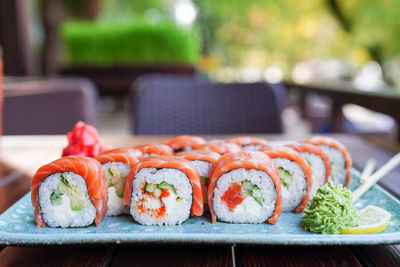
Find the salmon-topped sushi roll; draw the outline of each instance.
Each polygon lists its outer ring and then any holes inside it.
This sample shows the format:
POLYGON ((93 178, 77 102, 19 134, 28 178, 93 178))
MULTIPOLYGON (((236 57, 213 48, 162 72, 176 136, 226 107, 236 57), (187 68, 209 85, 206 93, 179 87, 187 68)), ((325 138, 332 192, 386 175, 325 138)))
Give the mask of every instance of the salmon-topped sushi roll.
POLYGON ((200 176, 203 193, 204 204, 207 205, 207 188, 209 176, 210 166, 219 159, 221 155, 217 153, 211 151, 203 150, 194 150, 192 151, 183 151, 176 154, 176 155, 190 161, 196 167, 198 171, 200 176))
POLYGON ((144 157, 160 155, 173 155, 173 151, 172 148, 166 145, 162 144, 143 144, 145 145, 136 146, 135 148, 139 150, 143 153, 144 157))
POLYGON ((330 180, 335 184, 343 184, 344 186, 348 186, 350 182, 351 176, 352 160, 350 154, 347 150, 345 146, 338 141, 332 138, 328 137, 319 136, 315 136, 305 140, 304 143, 312 144, 317 146, 328 156, 331 166, 330 180))
POLYGON ((213 165, 214 170, 209 179, 208 192, 208 203, 212 217, 212 222, 215 223, 217 219, 222 221, 234 223, 260 223, 267 222, 274 225, 278 220, 281 214, 281 207, 282 201, 281 186, 278 175, 278 171, 275 164, 266 154, 256 151, 239 151, 241 152, 225 154, 216 162, 213 165))
POLYGON ((124 207, 123 203, 123 198, 126 181, 128 175, 130 171, 143 157, 143 153, 139 150, 131 148, 119 148, 117 149, 110 150, 103 154, 95 157, 101 164, 106 176, 109 187, 108 188, 108 200, 107 204, 108 208, 107 213, 108 216, 113 216, 123 214, 129 214, 128 208, 124 207))
POLYGON ((182 136, 178 136, 170 138, 164 141, 164 144, 172 148, 174 152, 175 153, 183 151, 188 151, 196 149, 201 145, 207 142, 201 137, 197 136, 185 135, 180 135, 182 136))
POLYGON ((269 147, 271 149, 262 151, 273 160, 278 168, 279 177, 282 188, 282 193, 283 197, 282 204, 282 212, 288 212, 301 213, 307 205, 309 201, 310 192, 312 187, 311 169, 307 162, 303 159, 299 153, 292 149, 287 147, 269 147))
POLYGON ((232 143, 236 144, 240 146, 242 150, 251 151, 255 151, 260 150, 258 151, 266 150, 268 147, 267 141, 261 138, 254 137, 248 136, 237 136, 239 137, 234 137, 227 140, 226 142, 228 143, 232 143))
POLYGON ((311 201, 313 196, 316 193, 317 189, 328 182, 329 177, 331 169, 330 163, 328 157, 321 149, 316 146, 309 144, 299 143, 295 144, 288 145, 288 146, 298 152, 306 161, 310 166, 312 173, 312 183, 313 185, 311 189, 310 196, 311 201))
POLYGON ((105 175, 99 162, 96 159, 79 156, 68 156, 56 160, 48 164, 41 167, 35 174, 31 183, 31 199, 34 210, 35 221, 38 227, 48 226, 51 227, 82 227, 90 225, 94 222, 97 226, 107 211, 107 184, 105 175))
POLYGON ((151 156, 143 159, 133 168, 129 174, 124 195, 124 205, 130 205, 130 212, 132 216, 138 223, 146 225, 173 225, 180 224, 187 220, 190 214, 200 216, 203 214, 203 195, 201 186, 200 177, 196 168, 191 162, 182 158, 173 156, 151 156))
POLYGON ((226 143, 225 141, 221 140, 213 140, 209 142, 198 147, 199 150, 207 150, 215 152, 221 155, 223 155, 227 153, 235 153, 241 151, 241 149, 239 145, 232 143, 226 143))

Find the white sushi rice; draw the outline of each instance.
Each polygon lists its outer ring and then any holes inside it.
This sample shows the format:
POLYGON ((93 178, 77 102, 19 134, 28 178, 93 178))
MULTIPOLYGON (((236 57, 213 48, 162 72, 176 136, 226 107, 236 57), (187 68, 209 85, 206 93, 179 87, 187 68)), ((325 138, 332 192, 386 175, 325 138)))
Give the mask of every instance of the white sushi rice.
POLYGON ((316 192, 319 187, 323 185, 325 181, 326 171, 324 162, 321 157, 313 153, 305 152, 300 152, 301 156, 308 162, 312 170, 312 187, 310 193, 310 200, 311 202, 313 196, 316 192))
POLYGON ((38 198, 40 207, 40 211, 46 224, 51 227, 60 227, 64 228, 69 227, 82 227, 92 224, 96 216, 96 209, 90 200, 85 180, 79 175, 72 172, 64 172, 64 173, 56 173, 49 176, 43 180, 39 187, 38 198), (58 205, 52 205, 50 198, 52 193, 56 190, 60 183, 62 174, 71 186, 76 187, 76 189, 83 200, 84 206, 82 210, 78 211, 73 211, 70 206, 70 197, 66 194, 61 195, 61 203, 58 205))
POLYGON ((242 150, 249 151, 256 151, 262 147, 261 145, 243 145, 241 146, 242 150))
POLYGON ((209 177, 209 170, 211 166, 211 163, 206 161, 198 160, 194 160, 190 162, 196 167, 196 168, 199 173, 200 176, 207 178, 209 177))
POLYGON ((106 175, 108 184, 109 182, 107 208, 108 207, 106 215, 109 216, 114 216, 124 214, 129 214, 129 208, 125 207, 122 202, 123 202, 123 197, 119 197, 117 194, 116 188, 110 184, 110 174, 107 169, 111 168, 114 172, 116 171, 120 173, 121 175, 120 179, 126 179, 132 167, 122 162, 108 162, 101 165, 106 175))
POLYGON ((138 223, 146 225, 174 225, 183 223, 190 215, 192 203, 192 186, 188 177, 181 171, 177 169, 167 168, 162 169, 150 168, 144 168, 137 173, 134 179, 133 186, 133 190, 131 200, 130 212, 133 217, 138 223), (166 215, 157 218, 149 212, 141 212, 138 207, 141 203, 144 209, 157 209, 161 207, 161 201, 157 198, 153 197, 148 194, 143 194, 145 182, 155 184, 159 184, 163 182, 173 185, 177 194, 176 196, 172 191, 169 196, 163 199, 166 209, 166 215), (183 198, 177 201, 177 197, 183 198))
POLYGON ((340 184, 344 184, 346 180, 346 176, 345 159, 341 151, 333 147, 332 147, 325 145, 321 145, 319 146, 318 146, 328 157, 331 164, 331 172, 330 177, 329 179, 336 185, 340 184))
POLYGON ((227 222, 238 223, 262 223, 268 220, 274 212, 277 198, 277 194, 274 183, 268 174, 262 171, 254 169, 247 170, 249 169, 239 168, 241 169, 236 169, 222 175, 217 182, 214 190, 213 205, 215 213, 219 220, 227 222), (222 197, 232 183, 241 182, 248 179, 253 185, 257 185, 261 190, 263 201, 262 206, 255 201, 252 196, 248 196, 231 212, 225 202, 220 199, 222 197))
POLYGON ((291 212, 301 203, 303 195, 306 193, 306 187, 307 185, 305 175, 303 170, 296 162, 289 160, 285 158, 275 158, 274 161, 278 168, 280 167, 286 170, 292 176, 292 180, 290 184, 289 184, 287 188, 282 185, 282 212, 291 212))

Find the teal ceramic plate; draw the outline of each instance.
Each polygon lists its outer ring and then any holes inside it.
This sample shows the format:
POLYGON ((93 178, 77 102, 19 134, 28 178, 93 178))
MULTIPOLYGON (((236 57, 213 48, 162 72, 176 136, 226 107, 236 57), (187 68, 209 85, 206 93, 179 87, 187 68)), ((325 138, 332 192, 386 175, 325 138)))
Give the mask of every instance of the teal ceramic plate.
MULTIPOLYGON (((355 205, 358 210, 370 204, 379 206, 384 208, 392 213, 392 218, 389 226, 383 233, 366 235, 325 235, 311 233, 302 229, 300 222, 301 214, 283 213, 277 225, 261 224, 232 224, 220 222, 211 225, 209 213, 200 218, 191 218, 180 226, 143 226, 135 223, 130 216, 112 217, 105 217, 98 227, 92 226, 85 228, 66 229, 56 228, 37 228, 34 223, 32 206, 30 200, 30 194, 26 195, 0 216, 0 244, 11 245, 95 244, 130 243, 186 243, 227 244, 237 243, 248 244, 295 245, 367 245, 400 243, 400 202, 379 186, 374 185, 355 205)), ((353 179, 350 188, 354 189, 358 183, 359 173, 353 169, 353 179)))

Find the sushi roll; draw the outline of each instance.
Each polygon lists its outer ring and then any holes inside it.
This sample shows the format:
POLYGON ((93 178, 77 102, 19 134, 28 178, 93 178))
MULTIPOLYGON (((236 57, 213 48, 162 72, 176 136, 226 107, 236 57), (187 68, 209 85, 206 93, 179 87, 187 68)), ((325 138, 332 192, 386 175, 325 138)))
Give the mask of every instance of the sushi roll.
POLYGON ((120 148, 118 149, 110 150, 103 154, 95 157, 101 164, 106 176, 107 182, 109 186, 108 189, 108 199, 107 204, 108 208, 107 212, 107 216, 114 216, 124 214, 129 214, 129 210, 122 204, 123 200, 124 190, 127 178, 130 171, 143 157, 143 153, 139 150, 131 148, 120 148))
POLYGON ((328 157, 331 165, 330 179, 335 185, 342 184, 347 187, 350 182, 351 176, 352 160, 349 153, 343 144, 332 138, 320 136, 316 136, 308 139, 303 142, 311 144, 318 146, 328 157))
POLYGON ((200 176, 203 193, 204 204, 207 204, 207 187, 209 176, 209 172, 211 165, 215 162, 220 158, 220 154, 211 151, 203 150, 195 150, 191 151, 183 151, 176 154, 178 156, 190 161, 196 167, 198 172, 200 176))
POLYGON ((40 227, 46 226, 53 227, 82 227, 90 225, 94 222, 97 226, 107 211, 107 184, 105 175, 99 162, 96 159, 79 156, 68 156, 56 160, 48 164, 41 167, 35 174, 31 183, 31 199, 34 210, 34 215, 37 226, 40 227))
POLYGON ((201 145, 207 142, 202 138, 198 136, 184 135, 180 135, 182 136, 178 136, 165 140, 164 144, 170 147, 174 150, 174 154, 175 153, 182 151, 188 151, 196 149, 201 145))
POLYGON ((235 137, 231 138, 226 141, 228 143, 232 143, 236 144, 240 146, 242 150, 252 151, 256 151, 258 150, 260 151, 265 150, 269 147, 268 146, 267 142, 263 139, 255 137, 247 136, 238 136, 240 137, 235 137))
POLYGON ((223 155, 227 153, 235 153, 241 151, 241 149, 239 145, 231 143, 226 143, 225 141, 219 140, 214 140, 212 141, 211 141, 198 147, 199 150, 207 150, 215 152, 221 155, 223 155))
POLYGON ((288 212, 301 213, 307 205, 309 201, 309 198, 312 186, 312 180, 311 169, 307 162, 295 151, 287 147, 271 147, 270 150, 262 151, 271 158, 272 158, 278 168, 279 177, 282 188, 282 193, 283 197, 282 204, 282 212, 288 212))
POLYGON ((130 205, 130 212, 133 218, 139 223, 145 225, 172 225, 181 224, 188 219, 190 214, 200 216, 203 214, 203 195, 199 175, 196 168, 191 162, 179 157, 171 156, 151 156, 143 159, 129 173, 124 195, 124 205, 130 205))
POLYGON ((143 145, 137 146, 135 148, 139 150, 143 153, 144 157, 160 155, 173 155, 173 151, 172 148, 166 145, 162 144, 147 144, 143 145))
POLYGON ((300 144, 292 144, 288 146, 298 152, 306 161, 310 165, 312 173, 312 186, 310 194, 310 200, 312 200, 312 196, 316 193, 317 189, 328 182, 331 169, 330 163, 328 157, 321 149, 314 145, 306 144, 298 143, 300 144))
POLYGON ((282 202, 281 185, 279 180, 278 171, 275 164, 268 156, 261 152, 255 151, 241 151, 236 153, 231 153, 223 155, 217 162, 213 164, 214 170, 209 180, 208 191, 208 203, 212 217, 212 223, 215 223, 217 219, 222 221, 234 223, 260 223, 267 222, 274 225, 278 220, 281 214, 281 206, 282 202))

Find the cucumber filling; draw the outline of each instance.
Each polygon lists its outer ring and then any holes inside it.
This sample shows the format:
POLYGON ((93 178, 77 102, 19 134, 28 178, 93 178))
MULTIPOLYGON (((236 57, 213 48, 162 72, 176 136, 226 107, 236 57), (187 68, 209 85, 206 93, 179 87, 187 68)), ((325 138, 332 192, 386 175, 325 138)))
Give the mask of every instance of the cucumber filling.
POLYGON ((261 190, 257 185, 251 184, 253 183, 249 180, 245 180, 242 182, 242 186, 244 190, 246 195, 251 196, 262 208, 264 200, 262 196, 261 190))
MULTIPOLYGON (((174 186, 165 182, 162 182, 158 184, 147 183, 146 181, 145 187, 145 191, 152 194, 154 197, 159 198, 161 194, 163 189, 166 189, 173 193, 175 195, 177 195, 176 188, 175 190, 174 186)), ((183 199, 182 197, 177 196, 175 201, 179 201, 183 199)))
POLYGON ((292 178, 292 176, 288 171, 281 167, 278 168, 278 169, 280 181, 281 181, 282 186, 288 189, 290 184, 291 184, 292 178))
POLYGON ((61 205, 62 200, 62 196, 65 194, 69 197, 70 201, 70 206, 71 210, 75 211, 79 211, 83 209, 84 205, 81 195, 80 195, 76 186, 72 186, 68 181, 66 177, 64 177, 61 173, 60 177, 61 176, 60 182, 58 186, 55 191, 51 193, 50 198, 51 203, 54 207, 55 206, 61 205))

